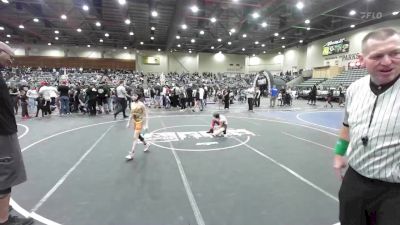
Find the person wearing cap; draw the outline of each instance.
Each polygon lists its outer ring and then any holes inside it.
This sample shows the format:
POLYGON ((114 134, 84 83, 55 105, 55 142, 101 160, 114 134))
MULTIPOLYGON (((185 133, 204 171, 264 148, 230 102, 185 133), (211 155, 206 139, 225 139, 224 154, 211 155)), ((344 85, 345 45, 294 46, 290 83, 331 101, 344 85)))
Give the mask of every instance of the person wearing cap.
MULTIPOLYGON (((0 75, 0 156, 0 225, 28 225, 33 224, 34 220, 31 218, 22 218, 15 216, 11 216, 9 213, 9 208, 11 192, 13 187, 26 181, 27 179, 25 168, 17 135, 17 126, 12 104, 5 80, 0 75)), ((12 49, 7 45, 0 41, 0 67, 3 68, 12 64, 14 55, 12 49)))
POLYGON ((135 148, 138 138, 145 145, 144 152, 148 152, 150 145, 150 144, 146 142, 142 134, 141 133, 142 131, 146 131, 148 128, 148 113, 146 108, 143 102, 139 101, 139 97, 135 92, 131 97, 132 101, 131 106, 131 111, 126 127, 128 128, 130 125, 131 120, 133 125, 134 131, 133 142, 131 150, 127 156, 126 157, 127 160, 132 160, 134 156, 135 152, 135 148))

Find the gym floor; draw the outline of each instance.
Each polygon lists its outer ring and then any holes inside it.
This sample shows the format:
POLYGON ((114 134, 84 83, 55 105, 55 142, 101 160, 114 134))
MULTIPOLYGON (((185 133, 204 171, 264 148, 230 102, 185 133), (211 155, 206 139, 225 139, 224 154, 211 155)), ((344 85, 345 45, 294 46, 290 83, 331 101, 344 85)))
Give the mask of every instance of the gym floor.
POLYGON ((303 101, 295 102, 296 106, 283 108, 277 107, 270 109, 264 101, 264 107, 248 113, 246 104, 234 104, 229 111, 220 110, 228 119, 228 134, 224 137, 211 138, 207 133, 213 112, 218 111, 216 105, 208 105, 204 112, 185 112, 150 109, 150 131, 144 136, 152 143, 149 153, 144 153, 142 144, 137 144, 135 158, 128 162, 124 159, 131 147, 133 132, 132 128, 126 128, 126 120, 118 118, 114 120, 112 115, 101 115, 94 117, 75 115, 64 117, 53 115, 49 118, 37 118, 23 121, 17 117, 21 145, 29 181, 14 188, 12 204, 15 212, 32 217, 38 221, 34 224, 97 225, 292 225, 330 225, 338 223, 338 202, 337 195, 340 183, 332 168, 332 151, 343 116, 343 108, 324 108, 322 103, 316 106, 309 106, 303 101))

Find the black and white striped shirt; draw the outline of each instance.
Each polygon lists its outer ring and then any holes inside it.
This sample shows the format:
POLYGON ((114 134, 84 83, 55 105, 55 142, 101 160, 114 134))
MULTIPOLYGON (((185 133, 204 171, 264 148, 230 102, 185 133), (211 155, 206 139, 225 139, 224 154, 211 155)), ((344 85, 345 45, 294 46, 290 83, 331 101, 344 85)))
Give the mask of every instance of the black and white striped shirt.
POLYGON ((399 114, 400 110, 400 79, 398 79, 388 86, 384 87, 374 87, 370 82, 370 76, 366 76, 354 82, 347 90, 344 125, 348 125, 350 133, 350 143, 348 151, 349 165, 359 173, 366 177, 394 183, 400 183, 400 118, 399 114))

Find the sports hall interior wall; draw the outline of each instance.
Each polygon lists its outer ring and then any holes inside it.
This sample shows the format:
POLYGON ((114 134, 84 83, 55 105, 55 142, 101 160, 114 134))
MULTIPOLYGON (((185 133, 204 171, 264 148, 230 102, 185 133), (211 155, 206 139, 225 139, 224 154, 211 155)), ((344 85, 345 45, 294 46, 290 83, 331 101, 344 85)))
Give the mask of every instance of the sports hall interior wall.
POLYGON ((74 57, 61 57, 39 56, 19 56, 15 58, 14 66, 27 67, 56 68, 60 68, 64 67, 71 68, 96 69, 116 69, 135 70, 135 61, 133 60, 114 59, 106 58, 96 58, 74 57))
POLYGON ((361 52, 361 40, 367 33, 378 28, 387 27, 391 27, 400 30, 400 19, 395 20, 391 20, 357 29, 357 27, 347 32, 318 40, 303 45, 299 45, 291 48, 282 49, 282 55, 274 54, 260 54, 255 56, 251 56, 235 54, 201 53, 169 52, 145 51, 140 50, 137 54, 136 49, 129 49, 125 50, 121 49, 95 47, 89 48, 74 46, 51 46, 35 45, 13 46, 16 50, 16 55, 34 56, 69 57, 106 58, 135 60, 135 69, 139 71, 160 73, 163 72, 211 72, 215 73, 220 72, 232 72, 249 73, 267 69, 272 72, 300 70, 301 69, 310 70, 316 67, 323 66, 328 64, 332 65, 345 66, 349 60, 342 60, 340 56, 348 54, 356 54, 361 52), (349 52, 327 57, 322 56, 322 50, 324 43, 344 38, 350 41, 349 52), (159 57, 160 61, 159 65, 148 65, 143 62, 143 56, 154 56, 159 57))

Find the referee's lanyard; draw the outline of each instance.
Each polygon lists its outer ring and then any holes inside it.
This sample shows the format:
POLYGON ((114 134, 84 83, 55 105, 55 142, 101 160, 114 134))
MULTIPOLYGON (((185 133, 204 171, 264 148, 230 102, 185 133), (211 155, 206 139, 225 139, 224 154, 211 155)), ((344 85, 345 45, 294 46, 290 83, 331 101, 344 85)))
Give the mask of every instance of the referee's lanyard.
POLYGON ((370 118, 369 125, 367 130, 367 134, 361 138, 361 140, 364 146, 367 146, 369 141, 368 133, 369 133, 370 126, 371 126, 374 115, 374 114, 378 100, 379 96, 379 94, 378 94, 375 100, 372 111, 370 118))

